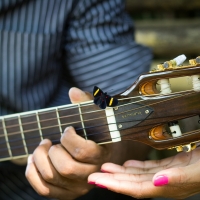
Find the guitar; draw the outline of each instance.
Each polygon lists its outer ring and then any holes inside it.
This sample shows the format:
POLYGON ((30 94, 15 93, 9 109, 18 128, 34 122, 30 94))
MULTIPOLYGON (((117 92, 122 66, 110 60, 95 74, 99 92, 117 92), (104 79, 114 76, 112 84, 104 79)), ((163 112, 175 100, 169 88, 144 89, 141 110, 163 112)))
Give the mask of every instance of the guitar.
POLYGON ((100 108, 91 101, 78 104, 73 104, 21 113, 8 115, 0 117, 0 161, 2 161, 25 157, 33 152, 41 140, 48 138, 54 143, 59 143, 60 138, 64 130, 68 126, 73 126, 78 134, 88 140, 92 140, 97 143, 102 144, 114 142, 118 142, 122 140, 135 140, 146 144, 156 149, 164 149, 175 148, 179 151, 190 151, 196 147, 196 143, 200 142, 200 137, 199 130, 190 131, 186 133, 182 133, 178 124, 179 120, 200 114, 200 82, 199 78, 200 70, 200 56, 195 59, 189 61, 189 65, 179 65, 177 59, 172 60, 158 65, 156 69, 146 74, 141 75, 134 84, 121 94, 115 96, 118 100, 118 105, 114 107, 107 107, 105 110, 100 108), (193 84, 193 89, 184 91, 172 92, 169 83, 169 79, 185 76, 191 77, 193 84), (159 84, 161 92, 156 88, 159 84))

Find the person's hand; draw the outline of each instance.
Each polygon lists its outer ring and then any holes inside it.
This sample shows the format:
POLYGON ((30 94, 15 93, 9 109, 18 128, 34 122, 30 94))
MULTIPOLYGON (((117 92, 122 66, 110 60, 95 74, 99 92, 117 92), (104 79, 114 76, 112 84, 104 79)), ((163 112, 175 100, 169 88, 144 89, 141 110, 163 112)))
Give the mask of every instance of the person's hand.
MULTIPOLYGON (((61 138, 61 144, 51 146, 53 145, 48 139, 43 140, 33 153, 33 155, 29 156, 28 163, 26 171, 26 176, 32 186, 40 195, 62 199, 73 199, 87 192, 93 187, 87 183, 87 179, 88 175, 100 169, 100 165, 107 160, 109 160, 110 155, 106 147, 100 146, 91 141, 86 140, 77 135, 73 127, 68 127, 64 132, 61 138)), ((76 103, 86 101, 91 99, 90 94, 83 92, 76 88, 72 88, 69 93, 72 103, 76 103)))
MULTIPOLYGON (((90 174, 99 171, 102 164, 106 162, 113 162, 121 164, 126 160, 132 158, 132 148, 133 146, 136 150, 138 147, 137 143, 134 147, 135 143, 131 143, 131 148, 128 148, 128 142, 123 143, 123 142, 100 146, 90 140, 86 140, 77 135, 73 127, 67 127, 61 138, 61 144, 54 145, 47 139, 42 141, 31 156, 29 156, 26 172, 26 177, 32 186, 40 195, 50 197, 61 199, 74 199, 88 192, 94 186, 87 183, 87 179, 90 174), (121 154, 121 157, 118 155, 121 154)), ((72 88, 69 93, 72 103, 76 103, 86 101, 91 99, 91 95, 76 88, 72 88)), ((141 154, 146 155, 143 150, 144 150, 141 145, 141 154)))
POLYGON ((101 169, 104 173, 94 173, 89 176, 88 181, 100 187, 109 189, 110 190, 137 198, 146 198, 165 197, 175 199, 184 199, 200 192, 200 148, 198 148, 189 153, 180 153, 175 156, 167 158, 162 160, 148 161, 140 162, 142 161, 130 160, 125 162, 123 166, 116 165, 111 163, 107 163, 102 166, 101 169))

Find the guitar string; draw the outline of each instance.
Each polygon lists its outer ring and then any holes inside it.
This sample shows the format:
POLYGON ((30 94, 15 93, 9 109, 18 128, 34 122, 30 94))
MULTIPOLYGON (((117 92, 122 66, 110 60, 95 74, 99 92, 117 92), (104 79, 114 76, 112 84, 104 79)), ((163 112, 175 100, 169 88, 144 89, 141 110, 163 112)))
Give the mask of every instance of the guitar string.
MULTIPOLYGON (((76 131, 80 131, 85 130, 87 131, 87 129, 97 128, 98 127, 111 125, 115 124, 115 125, 118 123, 103 123, 105 124, 101 124, 93 126, 88 126, 84 128, 75 128, 76 131)), ((122 123, 136 122, 138 121, 139 122, 143 120, 126 120, 128 121, 118 122, 119 123, 124 124, 122 123)), ((93 133, 87 134, 88 138, 90 136, 101 134, 106 132, 101 132, 99 133, 93 133)), ((10 143, 20 141, 22 140, 19 138, 17 139, 13 139, 8 142, 10 143)), ((26 140, 30 139, 34 139, 38 137, 38 138, 41 136, 33 136, 25 138, 26 140)), ((58 134, 60 132, 55 132, 57 133, 48 133, 43 136, 50 136, 54 134, 58 134)), ((155 118, 147 119, 145 120, 153 120, 157 119, 156 116, 155 118)), ((141 127, 142 126, 138 125, 140 123, 134 125, 137 125, 137 127, 141 127)), ((0 145, 5 143, 2 141, 1 140, 0 145)), ((83 135, 80 135, 78 136, 85 137, 84 133, 83 135)), ((112 130, 114 131, 109 131, 111 132, 118 131, 116 130, 112 130)), ((141 125, 144 126, 149 126, 147 125, 141 125)))
MULTIPOLYGON (((25 131, 24 129, 23 133, 25 134, 29 132, 41 130, 43 130, 56 127, 63 126, 72 125, 78 123, 91 121, 96 120, 98 120, 106 117, 98 117, 100 118, 95 118, 82 121, 82 120, 74 122, 73 122, 62 124, 58 125, 60 124, 45 127, 38 129, 39 128, 35 129, 30 129, 25 131)), ((147 107, 150 105, 159 104, 157 103, 162 103, 162 102, 171 100, 175 98, 178 98, 183 95, 180 95, 178 96, 164 100, 163 100, 159 102, 153 103, 149 103, 151 104, 141 106, 137 108, 131 109, 123 112, 117 113, 114 115, 113 116, 116 116, 128 112, 135 110, 136 110, 147 107)), ((18 132, 15 132, 7 134, 7 136, 11 136, 13 135, 20 134, 21 136, 21 132, 20 131, 16 131, 18 132)), ((126 106, 126 105, 135 103, 137 102, 131 102, 131 103, 120 105, 122 106, 126 106)), ((9 127, 8 125, 6 128, 6 131, 7 129, 12 127, 13 129, 13 126, 9 127)), ((0 138, 5 136, 3 135, 3 133, 1 136, 0 134, 0 138)), ((139 102, 146 101, 144 100, 140 100, 142 101, 137 101, 139 102)), ((99 111, 106 112, 103 110, 97 110, 99 111)), ((38 124, 38 122, 37 121, 33 122, 38 124)), ((19 125, 16 125, 16 127, 19 127, 19 125)), ((0 128, 4 130, 5 128, 0 128)), ((112 116, 112 115, 109 116, 109 117, 112 116)), ((58 119, 56 118, 55 118, 56 120, 58 119)), ((50 120, 51 119, 47 120, 50 121, 50 120)), ((22 125, 25 126, 25 124, 22 125)), ((82 114, 83 116, 83 113, 82 114)), ((41 125, 41 122, 40 123, 41 125)))
MULTIPOLYGON (((77 108, 79 107, 74 107, 77 105, 69 104, 70 105, 64 108, 60 108, 59 112, 60 111, 66 111, 72 109, 77 108)), ((82 109, 83 107, 94 105, 94 103, 93 102, 89 104, 86 101, 84 104, 84 102, 80 104, 82 109), (84 105, 81 105, 82 104, 84 105)), ((142 97, 150 97, 163 96, 167 96, 162 94, 161 94, 157 93, 159 94, 145 95, 142 97)), ((130 97, 121 99, 118 100, 122 101, 125 100, 129 100, 137 98, 139 98, 142 96, 138 96, 134 97, 130 97)), ((98 112, 104 111, 101 108, 100 110, 96 110, 88 112, 82 113, 82 115, 87 114, 98 112)), ((146 100, 141 100, 139 101, 133 102, 117 106, 118 107, 120 107, 125 106, 129 104, 141 102, 146 100)), ((63 116, 58 119, 60 119, 68 117, 80 116, 80 114, 75 114, 73 115, 63 116)), ((42 113, 37 112, 42 115, 43 114, 51 113, 52 111, 55 112, 54 107, 52 108, 53 109, 46 112, 42 113)), ((44 119, 46 120, 40 120, 40 122, 44 122, 53 120, 58 118, 54 117, 56 118, 44 119)), ((23 125, 28 125, 33 124, 37 121, 33 122, 23 123, 23 125)), ((13 115, 23 117, 24 114, 23 113, 19 113, 19 115, 15 114, 13 115)), ((17 125, 7 126, 9 128, 14 127, 18 127, 18 123, 17 125)), ((183 92, 194 92, 191 90, 186 90, 183 92)), ((175 93, 170 93, 174 95, 176 94, 178 94, 181 92, 173 92, 175 93)), ((12 119, 5 119, 8 121, 12 121, 12 119)), ((1 116, 0 119, 5 117, 1 116)), ((0 127, 0 131, 2 129, 4 129, 0 127)), ((33 112, 35 115, 36 113, 35 111, 35 113, 33 112)), ((129 112, 129 109, 128 111, 125 112, 129 112)), ((41 111, 43 110, 42 108, 41 111)), ((14 118, 17 119, 19 118, 14 118)), ((32 112, 31 110, 30 112, 32 112)))
MULTIPOLYGON (((87 137, 91 136, 100 135, 98 134, 108 133, 116 131, 117 130, 112 130, 114 131, 103 131, 99 133, 97 132, 88 134, 87 137)), ((36 135, 26 138, 26 141, 35 139, 39 139, 41 142, 41 139, 39 135, 35 136, 36 135)), ((47 137, 53 136, 52 137, 55 135, 56 137, 58 134, 58 132, 53 133, 45 134, 46 138, 47 137)), ((10 144, 14 142, 18 142, 22 140, 20 139, 14 139, 8 142, 10 143, 10 144)), ((24 146, 23 145, 19 146, 14 146, 14 148, 11 144, 10 146, 12 146, 12 150, 14 149, 23 147, 24 149, 24 146)), ((75 129, 76 132, 81 131, 84 129, 82 128, 79 128, 75 129)), ((77 134, 81 137, 85 139, 86 139, 84 134, 77 134)), ((92 128, 96 128, 96 126, 92 126, 94 127, 86 127, 86 129, 92 128)), ((0 142, 1 148, 2 146, 2 144, 6 143, 2 141, 0 142)), ((100 124, 102 125, 98 125, 101 126, 108 125, 106 124, 100 124)), ((28 147, 33 146, 33 142, 30 146, 29 144, 28 147)), ((125 134, 124 136, 128 135, 129 134, 125 134)), ((5 148, 6 150, 9 148, 5 148)), ((0 152, 2 152, 2 148, 1 151, 0 152)), ((141 126, 136 126, 139 127, 141 126)), ((59 141, 58 139, 57 141, 59 141)), ((98 143, 100 143, 99 141, 98 143)), ((38 146, 38 143, 37 144, 38 146)))
MULTIPOLYGON (((0 153, 1 151, 1 153, 5 151, 8 151, 8 149, 12 150, 12 151, 20 148, 20 150, 22 146, 24 151, 24 146, 22 145, 20 146, 15 146, 11 148, 13 149, 9 148, 5 148, 1 149, 0 153)), ((186 132, 188 133, 184 135, 188 136, 190 134, 195 134, 200 132, 200 130, 195 130, 194 131, 186 132)), ((29 147, 34 146, 34 148, 38 146, 38 143, 33 143, 28 146, 29 147)), ((55 144, 59 144, 60 139, 59 141, 58 139, 56 140, 52 140, 52 143, 55 144)), ((103 143, 107 141, 108 140, 103 139, 105 140, 100 140, 99 143, 103 143)), ((125 136, 132 134, 133 133, 129 133, 129 134, 122 135, 125 136)), ((118 137, 114 137, 116 138, 112 138, 115 139, 120 138, 118 137)), ((80 134, 80 136, 84 138, 84 135, 81 136, 80 134)), ((163 140, 159 140, 159 142, 161 141, 163 140)), ((176 140, 178 138, 177 136, 176 140)), ((155 140, 154 140, 155 142, 157 141, 155 140)), ((1 161, 1 156, 0 159, 1 161)), ((172 137, 171 139, 173 139, 172 137)), ((17 156, 19 156, 18 154, 17 156)))
MULTIPOLYGON (((171 99, 167 99, 167 100, 171 100, 172 98, 171 99)), ((99 133, 97 134, 101 134, 103 133, 99 133)), ((180 96, 176 97, 177 98, 180 96)), ((159 103, 161 102, 156 102, 159 103)), ((95 128, 94 126, 93 128, 95 128)), ((162 102, 163 102, 163 101, 162 100, 162 102)), ((86 126, 86 128, 87 128, 87 127, 86 126)), ((89 135, 88 134, 88 136, 89 136, 89 135)))
MULTIPOLYGON (((44 127, 43 127, 39 130, 43 130, 56 127, 62 126, 66 126, 75 124, 83 122, 83 123, 96 120, 103 119, 106 117, 99 117, 97 118, 90 119, 86 120, 82 120, 73 122, 70 122, 62 124, 58 124, 50 126, 44 127)), ((30 129, 22 132, 26 133, 34 131, 37 131, 38 129, 38 128, 36 129, 30 129)), ((19 125, 14 125, 10 126, 6 126, 6 130, 7 129, 9 128, 18 127, 19 129, 19 125)), ((14 132, 7 135, 9 136, 18 134, 21 132, 17 131, 19 132, 14 132)), ((58 118, 50 118, 52 119, 48 119, 47 121, 56 120, 58 120, 58 118)), ((59 117, 59 120, 65 118, 65 119, 67 118, 71 118, 68 116, 66 117, 62 117, 64 118, 59 117)), ((129 110, 124 112, 118 113, 121 114, 122 114, 126 112, 130 112, 132 110, 129 110)), ((124 104, 123 106, 127 106, 129 104, 133 104, 131 103, 126 103, 128 104, 124 104)), ((34 122, 32 122, 31 124, 35 124, 39 122, 36 121, 34 122)), ((28 124, 31 125, 29 124, 31 123, 26 123, 22 125, 24 126, 28 124)), ((105 112, 104 110, 100 110, 98 111, 105 112)), ((4 135, 0 135, 0 137, 4 137, 4 135)), ((1 128, 0 130, 3 129, 5 129, 5 128, 1 128)), ((113 116, 111 115, 107 117, 113 116)), ((40 124, 42 123, 40 120, 40 124)), ((138 110, 140 108, 139 106, 138 110)), ((117 115, 116 113, 115 117, 117 115)), ((138 102, 140 102, 139 100, 138 102)), ((134 103, 136 103, 135 101, 134 103)), ((82 113, 81 115, 83 115, 82 113)), ((74 116, 73 114, 72 116, 74 116)))
MULTIPOLYGON (((37 131, 39 130, 38 127, 37 129, 33 129, 28 131, 23 131, 24 134, 28 132, 37 131)), ((59 127, 59 125, 54 125, 56 126, 49 126, 42 129, 41 130, 43 130, 49 128, 55 127, 59 127)), ((20 134, 21 136, 21 132, 14 132, 16 133, 7 134, 7 136, 15 135, 16 134, 20 134)), ((160 103, 164 101, 167 101, 173 99, 173 98, 165 100, 164 100, 160 102, 152 103, 155 104, 160 103)), ((60 124, 64 126, 65 125, 65 126, 68 125, 70 123, 68 123, 64 124, 60 124)), ((96 120, 97 119, 101 119, 99 118, 94 118, 96 119, 88 120, 89 121, 96 120)), ((76 123, 80 123, 80 121, 76 122, 73 122, 76 123)), ((4 137, 4 135, 1 135, 0 137, 4 137)), ((137 109, 141 108, 140 106, 139 108, 135 108, 137 109)), ((70 124, 71 126, 73 123, 71 123, 70 124)), ((131 110, 126 111, 128 112, 131 110)), ((180 96, 176 97, 177 98, 180 96)), ((151 105, 153 104, 148 104, 151 105)), ((141 106, 144 107, 146 106, 141 106)), ((122 113, 117 113, 120 114, 122 113)), ((135 110, 134 108, 133 110, 135 110)), ((104 118, 103 116, 102 118, 104 118)))
MULTIPOLYGON (((140 124, 140 122, 143 120, 129 120, 125 121, 114 123, 107 124, 107 123, 97 125, 93 126, 88 126, 84 128, 75 128, 76 131, 80 131, 84 130, 88 131, 85 129, 90 129, 98 127, 111 125, 115 124, 116 125, 118 123, 120 124, 132 122, 133 124, 133 122, 137 122, 138 121, 139 123, 132 125, 134 126, 141 127, 140 124)), ((106 131, 98 133, 87 134, 88 137, 91 136, 100 134, 108 132, 106 131)), ((21 138, 17 138, 19 139, 13 139, 9 141, 9 143, 21 141, 21 138)), ((30 139, 34 139, 38 137, 38 138, 41 136, 33 136, 25 138, 26 140, 30 139)), ((46 134, 46 132, 44 136, 50 136, 54 134, 58 134, 60 132, 55 132, 57 133, 50 133, 46 134)), ((149 119, 145 119, 146 121, 149 120, 154 120, 159 118, 157 117, 156 117, 149 119)), ((85 138, 85 134, 81 135, 80 134, 78 135, 84 138, 85 138)), ((0 145, 6 143, 2 141, 1 143, 0 141, 0 145)), ((108 131, 111 132, 117 131, 119 130, 114 130, 112 131, 108 131)), ((141 125, 144 126, 150 126, 148 125, 141 125)), ((166 123, 168 123, 167 121, 166 123)), ((132 128, 131 126, 130 128, 132 128)), ((122 130, 124 130, 123 128, 122 130)))
MULTIPOLYGON (((76 108, 76 109, 79 107, 75 107, 76 105, 71 104, 73 105, 65 108, 62 108, 58 111, 63 111, 63 110, 65 111, 70 110, 76 108)), ((82 113, 82 115, 91 114, 91 113, 104 112, 104 110, 100 109, 99 110, 89 111, 91 112, 86 112, 82 113)), ((71 115, 63 116, 59 117, 59 119, 74 117, 79 116, 80 116, 80 114, 75 114, 71 115)), ((127 106, 127 105, 140 102, 144 101, 146 100, 141 100, 139 101, 128 103, 122 105, 116 106, 118 107, 127 106)), ((57 120, 58 118, 54 117, 55 118, 44 119, 46 120, 40 120, 40 123, 49 121, 53 120, 57 120)), ((81 109, 82 109, 87 106, 90 106, 95 105, 93 102, 92 103, 85 105, 81 105, 81 109)), ((38 113, 41 114, 41 115, 45 113, 46 114, 54 112, 53 113, 57 112, 54 110, 53 109, 55 108, 52 108, 52 110, 47 112, 42 113, 38 113)), ((28 122, 22 124, 24 125, 30 125, 35 123, 38 121, 33 121, 35 122, 28 122)), ((134 98, 132 97, 128 98, 119 99, 119 101, 128 100, 130 100, 134 98)), ((10 125, 6 127, 9 128, 18 127, 19 125, 17 124, 15 125, 10 125)), ((21 113, 18 115, 16 116, 19 116, 20 115, 21 117, 21 119, 23 119, 22 116, 23 118, 23 113, 21 113)), ((6 119, 6 121, 11 121, 14 119, 6 119)), ((36 115, 32 115, 29 117, 33 117, 36 115)), ((5 117, 1 116, 3 117, 0 117, 0 119, 5 117)), ((0 131, 2 129, 4 129, 0 127, 0 131)), ((16 118, 18 117, 14 118, 18 120, 18 118, 16 118)), ((37 114, 35 113, 37 112, 33 113, 33 114, 37 114)), ((25 114, 25 118, 27 117, 25 114)), ((13 114, 15 115, 17 114, 13 114)))
MULTIPOLYGON (((150 105, 145 105, 134 109, 128 110, 125 111, 120 113, 116 113, 114 116, 121 114, 124 114, 125 112, 129 112, 134 110, 141 109, 141 108, 147 106, 152 105, 154 104, 148 104, 150 105)), ((147 100, 141 100, 133 102, 132 102, 117 106, 119 107, 126 106, 132 104, 142 102, 147 100)), ((99 110, 95 110, 91 112, 80 113, 82 114, 81 115, 84 115, 99 112, 103 112, 105 111, 101 109, 99 110)), ((61 119, 73 117, 77 116, 81 116, 80 115, 80 114, 74 114, 76 115, 71 115, 59 117, 59 121, 61 119)), ((52 118, 44 120, 40 120, 40 124, 41 123, 53 120, 58 120, 58 118, 54 117, 56 118, 52 118)), ((37 121, 31 121, 33 122, 23 123, 23 126, 34 124, 39 122, 37 121)), ((6 128, 10 128, 19 127, 19 124, 15 124, 17 125, 6 126, 6 128)), ((178 93, 171 93, 174 94, 179 94, 179 96, 174 98, 176 98, 187 94, 181 94, 177 92, 178 93)), ((77 121, 76 122, 72 122, 69 124, 79 123, 83 121, 77 121)), ((53 126, 49 126, 42 129, 48 128, 55 127, 53 126)), ((97 120, 105 117, 100 117, 98 118, 94 118, 97 120)), ((161 95, 157 94, 159 95, 153 95, 156 96, 167 96, 165 95, 161 95)), ((14 119, 10 119, 8 120, 6 120, 6 122, 10 120, 11 122, 14 119)), ((18 134, 21 132, 14 132, 16 133, 11 133, 14 134, 18 134)), ((188 95, 196 92, 192 91, 191 93, 188 93, 188 95)), ((5 129, 5 128, 0 127, 0 130, 5 129)), ((125 99, 118 99, 122 101, 125 99)), ((69 125, 67 124, 60 124, 63 125, 69 125)), ((90 120, 84 120, 86 122, 90 120)), ((72 108, 66 108, 69 109, 74 109, 72 108)), ((111 115, 107 117, 111 117, 112 115, 111 115)), ((18 118, 14 118, 17 120, 18 120, 18 118)), ((91 105, 95 105, 93 104, 88 104, 91 105)), ((149 96, 145 96, 143 97, 147 97, 149 96)), ((132 98, 128 98, 126 99, 130 99, 132 98)), ((148 95, 151 96, 152 98, 152 95, 148 95)), ((161 101, 162 102, 157 102, 159 103, 163 102, 161 101)), ((166 99, 169 100, 171 99, 166 99)), ((19 118, 22 119, 24 118, 19 118)), ((34 129, 37 130, 39 129, 34 129)), ((190 89, 189 91, 191 91, 190 89)), ((164 99, 163 101, 165 101, 164 99)), ((54 110, 53 112, 55 112, 54 110)), ((93 118, 92 120, 94 120, 93 118)))

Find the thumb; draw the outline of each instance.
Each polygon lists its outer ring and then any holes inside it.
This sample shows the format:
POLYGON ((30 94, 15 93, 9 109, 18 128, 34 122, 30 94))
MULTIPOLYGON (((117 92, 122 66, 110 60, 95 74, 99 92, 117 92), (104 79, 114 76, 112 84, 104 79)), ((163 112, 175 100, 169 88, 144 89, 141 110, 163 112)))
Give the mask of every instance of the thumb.
POLYGON ((87 92, 85 92, 75 87, 72 87, 69 91, 69 96, 72 103, 78 103, 86 101, 92 100, 93 98, 91 94, 87 92))
POLYGON ((193 164, 185 167, 172 168, 165 170, 163 170, 155 174, 153 178, 153 182, 154 186, 173 185, 182 184, 186 184, 190 183, 199 182, 200 172, 199 168, 195 165, 197 164, 193 164))

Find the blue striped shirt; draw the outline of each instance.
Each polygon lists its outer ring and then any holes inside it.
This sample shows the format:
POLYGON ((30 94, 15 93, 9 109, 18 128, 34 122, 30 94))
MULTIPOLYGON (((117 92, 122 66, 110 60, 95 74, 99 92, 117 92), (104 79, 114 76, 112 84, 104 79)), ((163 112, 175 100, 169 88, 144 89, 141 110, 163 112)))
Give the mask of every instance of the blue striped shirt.
POLYGON ((132 21, 124 10, 124 5, 123 0, 33 0, 0 0, 0 115, 16 112, 20 112, 69 103, 68 90, 72 85, 91 92, 95 84, 111 94, 122 92, 133 83, 139 74, 148 70, 150 62, 152 56, 149 49, 136 43, 133 38, 133 26, 132 21))
MULTIPOLYGON (((138 75, 143 72, 148 71, 152 57, 150 49, 134 42, 134 30, 132 21, 124 10, 124 0, 0 0, 0 115, 5 115, 11 113, 38 109, 53 106, 61 105, 69 103, 68 91, 71 86, 76 86, 91 92, 95 84, 110 94, 114 94, 122 92, 134 82, 138 75)), ((19 166, 14 166, 6 162, 0 164, 0 200, 11 199, 20 200, 24 199, 33 200, 46 199, 37 195, 29 185, 24 175, 24 168, 19 166)), ((86 195, 87 200, 91 199, 86 195)))

